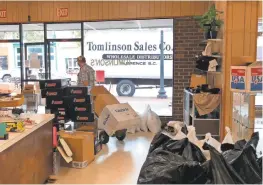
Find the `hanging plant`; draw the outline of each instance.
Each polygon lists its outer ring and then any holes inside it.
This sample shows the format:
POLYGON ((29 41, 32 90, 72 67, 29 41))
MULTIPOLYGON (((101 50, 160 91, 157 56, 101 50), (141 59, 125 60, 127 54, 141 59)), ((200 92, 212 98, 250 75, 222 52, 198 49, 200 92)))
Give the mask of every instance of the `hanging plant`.
POLYGON ((195 18, 198 22, 200 27, 201 27, 205 34, 205 39, 213 39, 217 37, 217 33, 221 26, 222 26, 223 22, 223 21, 219 19, 219 15, 224 13, 221 11, 216 10, 215 5, 212 5, 206 13, 201 16, 196 16, 195 18))

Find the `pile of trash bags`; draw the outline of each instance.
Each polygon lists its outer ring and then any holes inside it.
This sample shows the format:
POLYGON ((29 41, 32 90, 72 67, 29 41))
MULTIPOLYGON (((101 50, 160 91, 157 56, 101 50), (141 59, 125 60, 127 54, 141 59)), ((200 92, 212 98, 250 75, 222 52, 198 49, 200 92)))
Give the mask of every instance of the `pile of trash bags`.
POLYGON ((262 157, 258 158, 256 154, 256 149, 259 139, 259 133, 257 132, 252 135, 250 141, 241 140, 234 143, 232 139, 231 133, 229 128, 227 128, 227 134, 222 144, 207 134, 205 140, 198 140, 195 135, 195 131, 194 127, 183 128, 177 124, 175 127, 176 132, 175 136, 165 132, 160 132, 156 134, 150 146, 148 155, 141 169, 138 179, 138 184, 255 184, 262 183, 262 157))
POLYGON ((128 132, 134 134, 132 133, 139 132, 149 132, 149 131, 155 134, 161 131, 161 128, 162 124, 160 119, 158 115, 153 111, 151 109, 149 105, 148 104, 145 110, 141 115, 140 113, 141 120, 140 124, 136 125, 128 130, 128 132))

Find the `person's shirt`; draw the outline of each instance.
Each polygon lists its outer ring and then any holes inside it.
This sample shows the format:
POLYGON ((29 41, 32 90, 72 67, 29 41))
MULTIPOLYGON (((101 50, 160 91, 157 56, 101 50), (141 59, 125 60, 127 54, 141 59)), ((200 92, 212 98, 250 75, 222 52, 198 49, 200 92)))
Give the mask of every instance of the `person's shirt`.
POLYGON ((94 86, 95 84, 95 72, 93 68, 86 64, 85 65, 81 67, 79 72, 78 75, 78 85, 84 85, 85 80, 87 83, 88 81, 88 86, 94 86))

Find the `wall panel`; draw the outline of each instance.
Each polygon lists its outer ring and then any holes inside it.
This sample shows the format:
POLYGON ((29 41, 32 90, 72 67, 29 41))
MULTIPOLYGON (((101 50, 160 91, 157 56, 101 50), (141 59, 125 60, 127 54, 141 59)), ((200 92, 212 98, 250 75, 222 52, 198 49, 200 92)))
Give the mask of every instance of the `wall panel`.
MULTIPOLYGON (((221 133, 221 139, 223 138, 225 130, 224 127, 227 126, 232 128, 232 93, 230 90, 230 69, 233 64, 234 66, 233 59, 234 58, 245 56, 249 56, 256 60, 257 33, 258 16, 259 6, 259 2, 255 1, 245 1, 241 2, 231 1, 233 2, 228 1, 226 2, 216 2, 216 8, 224 11, 222 18, 224 19, 223 34, 223 62, 222 73, 223 77, 222 104, 222 119, 221 126, 222 124, 221 133)), ((234 129, 232 133, 237 133, 234 129)))
POLYGON ((27 22, 29 14, 31 17, 31 22, 55 22, 78 21, 95 21, 110 20, 133 19, 162 18, 168 18, 184 16, 202 15, 208 7, 210 2, 206 1, 201 2, 197 1, 124 1, 0 1, 0 9, 7 10, 8 17, 0 19, 1 23, 13 22, 14 23, 27 22), (57 17, 57 8, 68 8, 69 12, 69 17, 57 17))

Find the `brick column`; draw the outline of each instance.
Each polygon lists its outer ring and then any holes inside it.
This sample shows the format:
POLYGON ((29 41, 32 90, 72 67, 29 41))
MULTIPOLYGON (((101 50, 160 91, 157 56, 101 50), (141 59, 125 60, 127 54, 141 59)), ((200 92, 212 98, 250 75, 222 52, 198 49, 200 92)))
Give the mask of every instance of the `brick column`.
POLYGON ((190 83, 190 78, 195 68, 195 63, 194 56, 204 50, 204 46, 199 45, 204 39, 203 32, 200 28, 196 21, 191 17, 183 17, 179 18, 174 18, 174 33, 173 38, 174 50, 173 55, 174 53, 173 76, 173 109, 172 113, 173 117, 173 120, 183 121, 183 90, 185 87, 189 87, 190 83))

